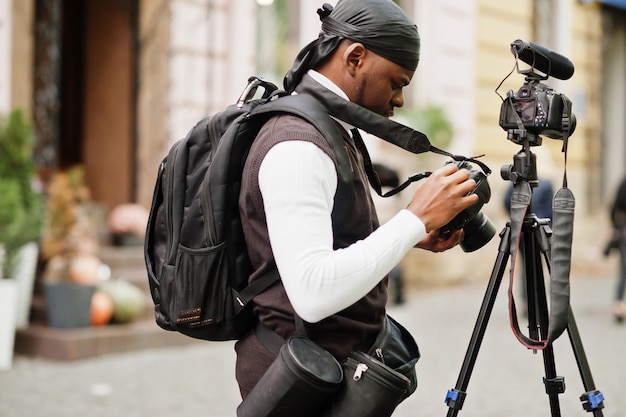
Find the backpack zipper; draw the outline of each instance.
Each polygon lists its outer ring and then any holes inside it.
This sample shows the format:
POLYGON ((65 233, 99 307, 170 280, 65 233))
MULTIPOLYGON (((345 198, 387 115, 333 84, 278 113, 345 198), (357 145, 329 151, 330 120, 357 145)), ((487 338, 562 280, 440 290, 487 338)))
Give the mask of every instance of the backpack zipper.
MULTIPOLYGON (((166 234, 166 239, 168 251, 168 256, 167 260, 168 264, 173 264, 172 260, 172 256, 178 249, 172 247, 173 243, 172 241, 173 231, 173 217, 171 195, 170 193, 170 198, 164 198, 167 233, 166 234)), ((167 161, 163 167, 164 173, 167 177, 167 190, 173 190, 174 184, 173 174, 176 157, 180 146, 176 146, 167 158, 167 161)))
POLYGON ((353 376, 353 381, 357 381, 361 379, 363 373, 367 372, 368 368, 367 364, 361 363, 357 363, 354 375, 353 376))
POLYGON ((384 365, 385 362, 382 348, 376 348, 375 351, 376 356, 377 356, 384 365))
POLYGON ((210 196, 211 190, 209 190, 210 181, 209 178, 210 167, 213 161, 221 136, 218 125, 217 127, 213 116, 209 121, 207 125, 208 136, 211 143, 211 148, 208 157, 210 161, 203 179, 200 193, 200 201, 204 216, 210 220, 205 223, 205 240, 208 246, 218 245, 220 242, 217 241, 217 232, 213 220, 213 216, 208 214, 212 213, 212 207, 210 196))

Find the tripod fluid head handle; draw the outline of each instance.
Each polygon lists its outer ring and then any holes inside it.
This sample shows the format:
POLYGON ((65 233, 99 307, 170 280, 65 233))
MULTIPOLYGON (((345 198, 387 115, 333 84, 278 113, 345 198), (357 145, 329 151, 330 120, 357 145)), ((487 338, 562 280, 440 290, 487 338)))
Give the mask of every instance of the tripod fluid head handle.
POLYGON ((507 181, 510 181, 514 184, 523 181, 529 182, 532 187, 537 187, 539 182, 538 180, 536 162, 536 155, 529 149, 524 148, 513 156, 513 164, 509 165, 503 165, 501 168, 501 178, 507 181))

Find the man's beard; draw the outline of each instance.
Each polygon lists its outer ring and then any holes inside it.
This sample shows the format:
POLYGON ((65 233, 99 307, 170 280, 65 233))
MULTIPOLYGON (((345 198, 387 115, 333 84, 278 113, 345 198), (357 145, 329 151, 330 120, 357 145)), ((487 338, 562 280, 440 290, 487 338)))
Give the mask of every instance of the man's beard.
POLYGON ((363 104, 363 98, 367 82, 367 77, 364 75, 362 79, 361 84, 357 92, 356 103, 364 107, 363 104))

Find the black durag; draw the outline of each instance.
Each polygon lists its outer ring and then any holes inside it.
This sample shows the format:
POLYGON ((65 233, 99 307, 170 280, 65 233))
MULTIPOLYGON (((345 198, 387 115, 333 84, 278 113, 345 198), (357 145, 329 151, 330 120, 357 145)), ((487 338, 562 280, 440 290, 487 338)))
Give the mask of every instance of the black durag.
POLYGON ((417 67, 419 59, 420 39, 416 25, 411 21, 402 9, 391 0, 339 0, 334 8, 330 4, 325 4, 317 12, 322 22, 321 30, 318 38, 307 45, 298 54, 291 69, 287 73, 283 81, 285 90, 292 93, 305 73, 310 69, 314 68, 332 53, 343 39, 347 39, 361 43, 367 48, 378 55, 407 69, 414 71, 417 67))

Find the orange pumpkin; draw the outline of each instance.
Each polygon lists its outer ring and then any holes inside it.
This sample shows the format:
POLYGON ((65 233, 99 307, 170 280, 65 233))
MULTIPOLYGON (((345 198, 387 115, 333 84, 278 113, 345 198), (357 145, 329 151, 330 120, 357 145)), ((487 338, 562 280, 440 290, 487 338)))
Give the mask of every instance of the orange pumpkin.
POLYGON ((113 315, 114 308, 114 304, 112 299, 107 293, 98 290, 93 294, 91 302, 91 325, 96 326, 104 325, 110 322, 113 315))

